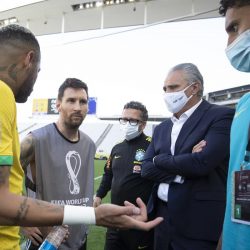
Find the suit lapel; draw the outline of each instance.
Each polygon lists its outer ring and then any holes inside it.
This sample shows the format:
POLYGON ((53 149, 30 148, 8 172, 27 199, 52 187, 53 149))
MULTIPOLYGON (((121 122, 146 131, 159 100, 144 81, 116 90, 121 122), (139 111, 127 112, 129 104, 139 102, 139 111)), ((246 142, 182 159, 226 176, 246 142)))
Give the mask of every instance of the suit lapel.
POLYGON ((198 125, 197 124, 199 123, 201 118, 205 115, 207 110, 209 109, 210 105, 207 101, 203 100, 201 104, 198 107, 188 119, 184 124, 180 132, 175 145, 175 154, 178 153, 187 139, 187 137, 191 134, 194 129, 197 129, 198 125))

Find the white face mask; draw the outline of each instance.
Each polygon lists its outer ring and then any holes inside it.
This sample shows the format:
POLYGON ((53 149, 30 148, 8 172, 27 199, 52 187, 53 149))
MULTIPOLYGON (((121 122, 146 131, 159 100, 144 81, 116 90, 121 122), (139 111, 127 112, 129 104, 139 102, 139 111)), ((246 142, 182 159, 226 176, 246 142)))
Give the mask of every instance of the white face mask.
POLYGON ((192 95, 189 97, 186 96, 185 91, 187 89, 193 84, 189 85, 184 89, 180 91, 169 93, 164 93, 164 100, 169 111, 174 114, 177 113, 185 106, 189 99, 191 99, 193 95, 192 95))
POLYGON ((133 139, 139 136, 142 132, 143 131, 139 131, 139 124, 135 126, 130 125, 128 121, 127 123, 123 125, 122 123, 120 126, 121 130, 124 132, 124 136, 127 141, 128 139, 128 141, 133 139))
POLYGON ((236 69, 243 72, 250 72, 250 47, 249 43, 250 39, 250 29, 249 29, 244 32, 226 48, 226 54, 232 66, 236 69))

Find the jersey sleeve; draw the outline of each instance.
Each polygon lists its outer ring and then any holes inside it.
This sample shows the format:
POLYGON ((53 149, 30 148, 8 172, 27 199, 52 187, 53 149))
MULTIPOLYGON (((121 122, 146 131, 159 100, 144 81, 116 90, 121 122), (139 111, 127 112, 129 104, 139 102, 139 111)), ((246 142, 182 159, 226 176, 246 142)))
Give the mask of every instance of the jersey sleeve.
POLYGON ((5 165, 11 166, 13 163, 13 147, 12 149, 13 141, 13 129, 15 113, 15 101, 12 93, 10 89, 6 86, 0 85, 0 167, 3 166, 7 166, 5 165))

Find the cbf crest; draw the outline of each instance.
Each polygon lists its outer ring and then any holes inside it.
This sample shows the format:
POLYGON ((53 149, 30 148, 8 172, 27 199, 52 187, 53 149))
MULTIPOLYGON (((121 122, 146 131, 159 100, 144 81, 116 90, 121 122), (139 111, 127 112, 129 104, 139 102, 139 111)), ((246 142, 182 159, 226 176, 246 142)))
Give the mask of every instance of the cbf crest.
POLYGON ((145 152, 146 151, 142 149, 138 149, 136 152, 135 156, 135 160, 141 162, 144 158, 145 152))

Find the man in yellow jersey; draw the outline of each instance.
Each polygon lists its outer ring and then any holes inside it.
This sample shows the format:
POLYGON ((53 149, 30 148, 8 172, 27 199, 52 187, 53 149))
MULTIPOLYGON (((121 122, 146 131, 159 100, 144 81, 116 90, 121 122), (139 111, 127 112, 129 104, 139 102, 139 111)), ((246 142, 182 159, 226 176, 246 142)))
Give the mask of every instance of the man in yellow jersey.
MULTIPOLYGON (((34 83, 40 67, 40 51, 38 43, 32 34, 23 30, 18 27, 13 26, 12 29, 1 30, 0 41, 0 114, 0 187, 6 184, 6 178, 10 169, 9 184, 9 188, 10 192, 21 195, 22 190, 23 172, 19 162, 20 151, 16 121, 16 111, 15 98, 17 102, 25 102, 32 91, 34 83), (18 42, 20 36, 27 37, 27 44, 18 42), (13 39, 13 42, 4 42, 13 39), (28 49, 32 47, 32 51, 28 49), (19 63, 23 60, 23 64, 19 63)), ((0 229, 0 249, 18 249, 19 241, 19 227, 1 226, 0 229)), ((4 200, 3 202, 9 202, 4 200)))
POLYGON ((0 28, 0 226, 0 250, 19 250, 19 244, 18 227, 9 227, 14 225, 31 226, 43 226, 67 224, 69 225, 78 224, 92 224, 120 228, 132 228, 148 230, 160 223, 163 219, 159 218, 149 222, 143 222, 147 220, 145 204, 138 198, 138 208, 129 204, 123 207, 110 204, 100 205, 98 208, 74 206, 60 206, 51 204, 40 200, 36 200, 21 196, 23 174, 19 160, 20 150, 16 122, 16 106, 15 102, 25 103, 32 90, 40 68, 40 48, 37 40, 33 34, 27 29, 18 25, 13 24, 0 28))

